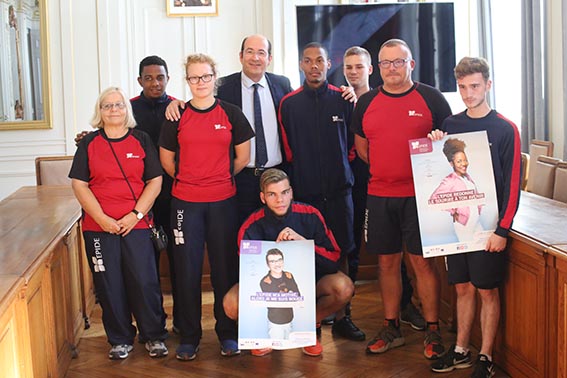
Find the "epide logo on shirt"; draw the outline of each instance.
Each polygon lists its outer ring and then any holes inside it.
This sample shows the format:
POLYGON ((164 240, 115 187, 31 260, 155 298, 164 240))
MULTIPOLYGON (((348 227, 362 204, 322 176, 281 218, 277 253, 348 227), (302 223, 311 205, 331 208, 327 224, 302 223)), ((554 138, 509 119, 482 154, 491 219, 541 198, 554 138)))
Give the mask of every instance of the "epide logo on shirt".
POLYGON ((126 153, 126 158, 129 159, 138 159, 141 157, 138 155, 133 154, 135 153, 126 153))
POLYGON ((219 124, 215 124, 214 126, 215 130, 224 130, 228 128, 224 125, 219 124))
POLYGON ((332 118, 332 122, 344 122, 344 120, 341 116, 337 115, 333 115, 332 118))
POLYGON ((421 113, 419 113, 414 110, 409 110, 408 112, 408 116, 411 117, 423 117, 423 114, 421 113))

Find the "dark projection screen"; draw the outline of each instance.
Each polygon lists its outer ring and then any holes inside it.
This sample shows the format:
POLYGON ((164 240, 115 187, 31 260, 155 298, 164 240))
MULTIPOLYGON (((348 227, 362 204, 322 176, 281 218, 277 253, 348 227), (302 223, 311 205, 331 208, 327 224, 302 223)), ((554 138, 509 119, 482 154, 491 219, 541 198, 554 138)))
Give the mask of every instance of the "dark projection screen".
POLYGON ((297 6, 297 23, 299 56, 301 56, 303 46, 312 41, 320 42, 328 49, 332 64, 328 74, 329 82, 336 85, 345 84, 342 61, 345 50, 350 47, 356 45, 366 48, 371 54, 374 72, 370 77, 371 86, 376 87, 382 84, 377 65, 379 46, 389 38, 400 38, 406 41, 410 47, 416 64, 412 79, 434 86, 443 92, 456 92, 456 82, 453 75, 456 60, 455 55, 454 10, 453 3, 400 3, 395 4, 340 5, 297 6))

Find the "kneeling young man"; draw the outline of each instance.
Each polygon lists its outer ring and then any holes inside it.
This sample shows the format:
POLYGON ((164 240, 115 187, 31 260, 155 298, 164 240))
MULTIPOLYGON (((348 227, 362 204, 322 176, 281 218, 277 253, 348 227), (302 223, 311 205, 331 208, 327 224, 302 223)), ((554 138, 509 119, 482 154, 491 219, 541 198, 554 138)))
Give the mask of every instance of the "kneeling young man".
MULTIPOLYGON (((268 169, 262 175, 260 181, 260 199, 266 205, 253 213, 244 223, 241 227, 238 236, 238 244, 243 240, 271 240, 279 241, 314 239, 316 258, 316 318, 317 324, 327 316, 342 308, 351 300, 354 292, 354 285, 348 276, 338 270, 338 261, 340 257, 340 250, 332 233, 328 228, 320 212, 312 206, 306 204, 293 202, 293 194, 289 179, 285 172, 277 169, 268 169)), ((227 316, 233 319, 238 319, 238 293, 239 287, 236 283, 224 297, 223 305, 227 316)), ((322 352, 322 347, 318 339, 316 345, 302 348, 304 353, 311 356, 319 356, 322 352)), ((252 350, 252 355, 261 356, 270 353, 271 349, 252 350)))

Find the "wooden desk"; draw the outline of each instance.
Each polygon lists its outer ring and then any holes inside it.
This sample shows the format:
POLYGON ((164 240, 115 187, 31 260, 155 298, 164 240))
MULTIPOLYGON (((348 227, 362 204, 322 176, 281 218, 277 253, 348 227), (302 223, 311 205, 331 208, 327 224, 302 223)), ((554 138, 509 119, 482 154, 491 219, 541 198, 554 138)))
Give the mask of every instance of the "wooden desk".
POLYGON ((23 377, 32 376, 32 372, 29 364, 21 363, 22 358, 26 358, 26 353, 29 349, 29 343, 26 339, 21 337, 21 333, 26 332, 26 324, 19 315, 22 311, 22 301, 18 295, 23 286, 23 278, 13 275, 0 276, 0 365, 3 374, 9 377, 23 377))
MULTIPOLYGON (((494 357, 497 365, 513 377, 567 377, 567 204, 522 191, 519 209, 515 218, 508 242, 508 270, 506 280, 500 291, 502 304, 500 325, 494 349, 494 357)), ((481 340, 479 313, 478 309, 471 339, 473 345, 480 348, 481 340)))
POLYGON ((557 245, 553 245, 549 252, 554 254, 557 256, 562 256, 560 257, 567 256, 567 244, 555 244, 557 245))
POLYGON ((520 199, 520 206, 514 219, 513 228, 515 233, 520 234, 537 241, 547 246, 562 244, 567 244, 567 203, 557 201, 528 192, 522 191, 520 199))
POLYGON ((79 230, 80 207, 69 186, 52 187, 40 186, 36 187, 24 187, 0 202, 0 336, 0 364, 3 376, 14 377, 63 377, 72 357, 76 352, 75 348, 84 327, 83 317, 90 311, 89 304, 94 304, 94 294, 79 230))

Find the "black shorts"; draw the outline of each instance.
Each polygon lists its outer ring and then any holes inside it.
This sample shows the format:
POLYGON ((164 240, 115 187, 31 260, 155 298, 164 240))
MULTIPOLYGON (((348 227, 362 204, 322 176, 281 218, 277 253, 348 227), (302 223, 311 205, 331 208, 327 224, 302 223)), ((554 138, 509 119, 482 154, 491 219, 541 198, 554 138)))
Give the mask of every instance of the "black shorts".
POLYGON ((316 283, 325 275, 337 273, 339 269, 338 263, 328 259, 316 253, 315 263, 316 277, 316 283))
POLYGON ((369 253, 384 254, 393 254, 402 252, 404 244, 408 253, 416 255, 422 255, 422 250, 415 197, 379 197, 369 195, 367 199, 365 227, 365 239, 367 243, 367 250, 369 253))
POLYGON ((477 288, 482 289, 493 289, 499 287, 505 278, 506 268, 507 252, 494 253, 483 251, 472 252, 447 256, 448 278, 450 284, 454 284, 470 282, 477 288))

